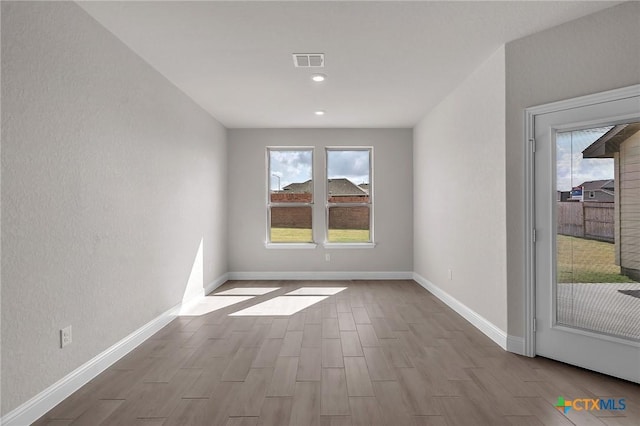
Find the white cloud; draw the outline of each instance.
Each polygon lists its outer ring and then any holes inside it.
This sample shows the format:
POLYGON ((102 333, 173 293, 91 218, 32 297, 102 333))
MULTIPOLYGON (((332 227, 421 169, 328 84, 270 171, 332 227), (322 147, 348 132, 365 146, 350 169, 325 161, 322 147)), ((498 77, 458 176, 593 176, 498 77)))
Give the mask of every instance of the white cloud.
POLYGON ((356 184, 369 183, 369 151, 358 150, 356 151, 333 151, 328 151, 328 179, 343 178, 347 178, 356 184))
POLYGON ((304 182, 312 178, 312 151, 286 151, 274 150, 270 152, 270 171, 271 175, 277 175, 280 179, 279 183, 277 178, 270 176, 271 190, 278 190, 278 184, 280 184, 280 189, 292 183, 304 182))
POLYGON ((613 179, 614 175, 614 163, 613 159, 584 159, 581 152, 594 142, 612 127, 606 127, 604 128, 598 128, 568 132, 558 133, 556 139, 556 166, 557 190, 566 191, 587 181, 606 179, 613 179))

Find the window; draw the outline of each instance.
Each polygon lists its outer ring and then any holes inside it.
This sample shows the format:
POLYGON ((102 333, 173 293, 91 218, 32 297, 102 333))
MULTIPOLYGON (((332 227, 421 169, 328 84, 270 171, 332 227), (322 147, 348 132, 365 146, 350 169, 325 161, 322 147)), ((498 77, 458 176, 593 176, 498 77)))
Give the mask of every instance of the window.
POLYGON ((594 191, 590 191, 589 194, 589 198, 595 198, 595 193, 594 191))
POLYGON ((359 148, 326 148, 326 173, 327 181, 326 214, 327 230, 326 241, 330 244, 335 243, 339 245, 373 243, 373 215, 372 154, 372 148, 359 148))
POLYGON ((267 245, 273 243, 287 245, 298 243, 313 246, 312 217, 313 195, 313 148, 267 148, 267 179, 269 183, 267 205, 267 245))

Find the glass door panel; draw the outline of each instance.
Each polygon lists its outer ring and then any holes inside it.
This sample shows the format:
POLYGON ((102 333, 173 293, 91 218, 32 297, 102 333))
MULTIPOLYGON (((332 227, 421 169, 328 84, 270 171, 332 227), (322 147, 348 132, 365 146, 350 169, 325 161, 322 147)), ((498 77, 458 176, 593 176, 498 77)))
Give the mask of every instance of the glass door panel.
POLYGON ((622 244, 623 237, 629 234, 629 228, 640 227, 640 173, 629 172, 630 163, 640 165, 640 151, 637 159, 630 159, 629 155, 640 138, 640 133, 634 136, 635 124, 617 125, 556 133, 556 269, 555 312, 556 324, 582 329, 629 339, 640 340, 640 286, 633 259, 640 260, 640 237, 622 244))

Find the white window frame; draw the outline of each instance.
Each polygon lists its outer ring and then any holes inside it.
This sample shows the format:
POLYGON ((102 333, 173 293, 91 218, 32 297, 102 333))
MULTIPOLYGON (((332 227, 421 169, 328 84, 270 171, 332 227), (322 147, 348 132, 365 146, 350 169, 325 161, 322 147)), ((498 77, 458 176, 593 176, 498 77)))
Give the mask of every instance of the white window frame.
POLYGON ((337 249, 364 249, 373 248, 376 246, 374 234, 374 171, 374 150, 373 146, 329 146, 325 148, 324 180, 325 190, 325 240, 323 244, 324 248, 337 249), (331 151, 369 151, 369 201, 366 203, 329 203, 329 189, 328 166, 328 153, 331 151), (369 208, 369 242, 354 242, 350 243, 334 242, 329 242, 329 209, 332 207, 358 207, 365 206, 369 208))
POLYGON ((304 146, 268 146, 265 151, 266 171, 266 195, 265 199, 266 205, 266 224, 265 247, 269 249, 314 249, 318 246, 314 239, 314 214, 315 188, 316 184, 314 163, 315 151, 314 147, 304 146), (311 151, 311 177, 313 186, 312 201, 307 203, 305 202, 272 203, 270 195, 271 189, 271 176, 270 153, 273 151, 311 151), (274 207, 308 207, 311 209, 312 233, 312 242, 271 242, 271 209, 274 207))

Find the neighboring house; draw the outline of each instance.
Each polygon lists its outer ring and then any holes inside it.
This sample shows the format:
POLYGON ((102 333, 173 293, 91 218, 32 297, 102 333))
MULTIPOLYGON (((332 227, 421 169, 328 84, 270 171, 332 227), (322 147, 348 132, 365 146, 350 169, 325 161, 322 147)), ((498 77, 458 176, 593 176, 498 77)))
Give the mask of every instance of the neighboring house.
POLYGON ((287 193, 294 193, 299 194, 308 193, 312 193, 313 187, 312 188, 313 180, 308 180, 301 183, 292 183, 286 186, 282 190, 282 192, 287 193))
MULTIPOLYGON (((329 214, 329 229, 369 229, 370 225, 369 207, 351 206, 331 210, 329 214)), ((345 178, 328 179, 329 203, 367 203, 369 199, 369 192, 345 178)), ((312 215, 297 206, 280 206, 271 210, 271 226, 278 228, 312 228, 312 215)), ((307 203, 312 201, 313 180, 302 182, 292 183, 282 188, 282 190, 270 192, 271 201, 281 203, 307 203)))
POLYGON ((608 180, 585 181, 580 187, 582 190, 582 197, 581 201, 586 202, 614 203, 614 199, 615 187, 613 178, 608 180))
POLYGON ((270 196, 272 202, 298 202, 305 203, 312 202, 313 184, 313 180, 309 180, 299 183, 292 183, 277 191, 271 191, 270 196))
POLYGON ((368 192, 352 182, 348 179, 344 178, 328 179, 329 201, 332 202, 367 202, 369 196, 368 192))
POLYGON ((640 123, 616 125, 583 151, 583 158, 614 158, 614 187, 616 263, 621 266, 621 272, 635 280, 640 281, 640 221, 640 123))
POLYGON ((556 201, 561 202, 566 202, 570 200, 571 192, 572 191, 557 191, 557 197, 556 201))
MULTIPOLYGON (((348 179, 344 178, 328 179, 329 198, 331 202, 368 202, 368 190, 369 184, 356 185, 348 179), (366 189, 361 186, 365 185, 366 189)), ((282 191, 272 191, 272 199, 274 202, 278 198, 286 199, 288 201, 299 198, 303 202, 302 198, 309 197, 313 189, 313 183, 311 179, 306 181, 298 183, 292 183, 282 188, 282 191)))
POLYGON ((363 183, 359 185, 358 186, 362 189, 368 194, 369 194, 369 183, 363 183))

